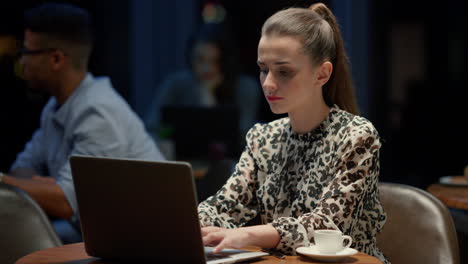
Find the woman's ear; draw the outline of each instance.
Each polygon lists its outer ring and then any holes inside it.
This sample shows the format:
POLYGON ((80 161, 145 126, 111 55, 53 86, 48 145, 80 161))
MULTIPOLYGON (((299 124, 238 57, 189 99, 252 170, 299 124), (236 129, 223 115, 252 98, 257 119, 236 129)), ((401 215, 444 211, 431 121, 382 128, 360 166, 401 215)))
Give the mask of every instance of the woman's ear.
POLYGON ((317 76, 317 80, 321 86, 322 86, 327 83, 331 76, 333 70, 333 66, 331 62, 327 61, 324 61, 317 69, 318 71, 317 76))

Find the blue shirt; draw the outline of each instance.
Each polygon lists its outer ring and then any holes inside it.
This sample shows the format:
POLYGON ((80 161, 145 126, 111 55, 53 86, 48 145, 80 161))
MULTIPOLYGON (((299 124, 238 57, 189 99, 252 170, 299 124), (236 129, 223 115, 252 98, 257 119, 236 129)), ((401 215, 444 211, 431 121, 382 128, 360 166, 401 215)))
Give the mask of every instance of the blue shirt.
POLYGON ((160 160, 164 159, 152 139, 147 133, 142 122, 122 97, 113 89, 109 79, 105 77, 97 78, 88 73, 81 83, 63 105, 59 106, 54 96, 49 101, 42 111, 40 128, 36 130, 32 138, 26 145, 24 150, 18 156, 11 169, 24 168, 34 169, 39 175, 48 175, 54 178, 57 184, 63 191, 74 213, 72 221, 78 220, 77 205, 69 161, 70 155, 87 155, 108 157, 131 158, 145 160, 160 160))

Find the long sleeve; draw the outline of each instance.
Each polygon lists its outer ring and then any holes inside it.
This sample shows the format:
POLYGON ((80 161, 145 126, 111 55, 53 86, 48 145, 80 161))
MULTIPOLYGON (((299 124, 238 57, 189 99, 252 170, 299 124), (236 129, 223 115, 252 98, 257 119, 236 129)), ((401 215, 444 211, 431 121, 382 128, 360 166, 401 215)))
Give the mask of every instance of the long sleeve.
POLYGON ((47 167, 47 158, 45 148, 49 147, 51 143, 49 139, 50 136, 47 132, 49 128, 48 124, 50 120, 51 114, 56 104, 54 98, 51 98, 43 109, 41 114, 40 121, 40 127, 34 133, 31 139, 25 146, 24 150, 17 155, 15 162, 11 165, 10 171, 20 168, 32 169, 33 170, 40 175, 49 174, 50 172, 47 167))
MULTIPOLYGON (((336 153, 337 159, 335 166, 335 174, 329 184, 324 188, 318 201, 312 211, 296 218, 292 217, 281 217, 273 221, 273 225, 280 234, 281 239, 277 249, 286 253, 293 253, 295 248, 308 245, 313 238, 313 230, 318 229, 338 229, 347 234, 351 234, 363 212, 365 203, 370 201, 368 195, 376 193, 368 191, 376 188, 379 166, 379 152, 380 144, 377 133, 371 125, 367 124, 349 129, 339 142, 336 153)), ((379 212, 374 212, 373 219, 369 219, 369 225, 379 226, 379 212)))
MULTIPOLYGON (((110 122, 108 119, 104 118, 101 113, 95 111, 95 109, 90 109, 90 111, 84 112, 82 120, 77 127, 74 128, 73 135, 73 144, 68 156, 77 155, 104 156, 114 156, 118 157, 123 156, 125 150, 122 147, 125 135, 117 133, 124 131, 114 128, 118 124, 110 122)), ((76 216, 78 210, 71 172, 70 165, 67 158, 67 161, 56 167, 56 174, 57 183, 64 192, 66 197, 76 216)))
POLYGON ((24 168, 33 169, 37 174, 42 174, 45 172, 43 171, 45 164, 44 156, 41 152, 43 147, 43 134, 41 129, 37 129, 33 135, 32 139, 26 144, 25 148, 22 152, 17 155, 17 157, 10 170, 12 171, 19 168, 24 168))
MULTIPOLYGON (((202 227, 207 226, 216 226, 228 228, 234 228, 242 226, 257 215, 258 211, 258 205, 255 193, 257 182, 256 178, 257 168, 254 161, 251 147, 248 145, 242 154, 233 174, 226 183, 215 195, 210 197, 205 201, 199 204, 198 209, 200 222, 202 227)), ((253 137, 249 131, 247 138, 253 137)))

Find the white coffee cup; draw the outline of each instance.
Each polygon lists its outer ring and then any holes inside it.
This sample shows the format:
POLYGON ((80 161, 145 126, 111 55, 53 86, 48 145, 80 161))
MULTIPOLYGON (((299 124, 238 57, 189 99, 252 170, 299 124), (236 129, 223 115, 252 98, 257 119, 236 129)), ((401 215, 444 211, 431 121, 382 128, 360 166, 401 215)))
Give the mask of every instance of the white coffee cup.
POLYGON ((314 235, 315 245, 318 251, 323 254, 335 254, 338 252, 350 247, 352 243, 352 237, 345 235, 343 235, 341 231, 337 230, 315 230, 314 235), (349 240, 346 245, 342 245, 345 239, 349 240))

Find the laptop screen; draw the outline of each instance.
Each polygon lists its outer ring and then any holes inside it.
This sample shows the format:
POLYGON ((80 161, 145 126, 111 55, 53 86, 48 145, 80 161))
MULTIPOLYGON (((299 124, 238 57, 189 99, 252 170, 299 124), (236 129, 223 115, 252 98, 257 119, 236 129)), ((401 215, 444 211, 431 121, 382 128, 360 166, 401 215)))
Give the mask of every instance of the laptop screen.
POLYGON ((207 261, 209 264, 228 263, 268 255, 262 252, 250 252, 226 249, 220 254, 210 254, 210 249, 203 250, 202 237, 198 217, 195 186, 190 164, 183 162, 158 162, 124 159, 83 156, 72 156, 70 160, 86 251, 89 255, 106 259, 114 259, 137 263, 148 261, 152 263, 183 263, 206 264, 206 257, 213 257, 217 259, 207 261))

